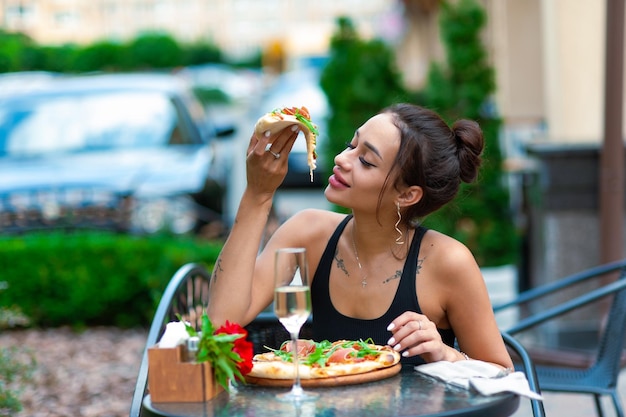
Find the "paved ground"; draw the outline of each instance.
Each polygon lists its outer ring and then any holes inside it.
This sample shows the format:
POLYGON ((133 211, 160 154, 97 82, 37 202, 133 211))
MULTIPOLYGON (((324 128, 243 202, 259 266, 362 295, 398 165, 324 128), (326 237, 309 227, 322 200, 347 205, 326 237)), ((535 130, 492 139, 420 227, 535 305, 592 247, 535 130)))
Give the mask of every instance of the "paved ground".
POLYGON ((147 333, 143 330, 121 330, 114 328, 93 328, 77 333, 67 328, 40 330, 35 329, 12 331, 0 331, 0 349, 11 347, 19 347, 34 354, 37 364, 37 369, 32 380, 19 395, 25 409, 10 417, 127 417, 147 333))
MULTIPOLYGON (((544 393, 544 406, 547 417, 596 417, 595 403, 591 395, 551 393, 544 393)), ((519 410, 512 417, 532 417, 532 413, 529 400, 522 399, 519 410)), ((620 376, 618 386, 623 406, 626 405, 626 370, 624 370, 620 376)), ((612 403, 608 397, 603 399, 604 412, 605 417, 612 417, 616 415, 612 403)))

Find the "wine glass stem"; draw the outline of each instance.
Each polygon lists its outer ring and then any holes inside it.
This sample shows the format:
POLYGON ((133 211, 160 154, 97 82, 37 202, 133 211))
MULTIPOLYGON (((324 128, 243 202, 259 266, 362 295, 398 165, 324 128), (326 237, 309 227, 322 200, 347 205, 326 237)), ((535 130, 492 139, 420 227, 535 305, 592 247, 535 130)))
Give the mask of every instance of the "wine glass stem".
POLYGON ((295 380, 294 384, 292 388, 292 392, 297 395, 301 395, 302 391, 300 380, 299 369, 299 362, 297 345, 298 333, 291 333, 292 344, 293 360, 294 365, 295 369, 295 380))

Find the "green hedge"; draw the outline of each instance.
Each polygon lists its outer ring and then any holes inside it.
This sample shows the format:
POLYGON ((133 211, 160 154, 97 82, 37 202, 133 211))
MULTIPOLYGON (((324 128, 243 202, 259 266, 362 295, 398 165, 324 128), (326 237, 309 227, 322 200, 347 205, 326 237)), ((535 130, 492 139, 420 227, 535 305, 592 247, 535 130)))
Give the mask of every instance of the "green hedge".
POLYGON ((17 307, 31 319, 31 324, 44 327, 67 325, 77 326, 108 325, 127 327, 149 324, 162 293, 169 280, 179 267, 189 262, 199 262, 211 269, 222 246, 222 242, 207 242, 190 238, 158 237, 138 237, 97 232, 85 232, 65 233, 60 232, 10 237, 0 237, 0 282, 6 283, 0 293, 0 307, 17 307))
POLYGON ((125 42, 103 39, 87 45, 69 44, 57 45, 41 45, 25 34, 9 32, 0 28, 0 73, 22 71, 48 71, 66 73, 79 73, 97 71, 132 71, 166 69, 209 63, 224 63, 239 67, 261 68, 262 51, 256 52, 250 56, 236 62, 226 59, 218 46, 209 41, 199 41, 191 43, 182 43, 168 33, 160 32, 150 32, 140 33, 136 37, 125 42))

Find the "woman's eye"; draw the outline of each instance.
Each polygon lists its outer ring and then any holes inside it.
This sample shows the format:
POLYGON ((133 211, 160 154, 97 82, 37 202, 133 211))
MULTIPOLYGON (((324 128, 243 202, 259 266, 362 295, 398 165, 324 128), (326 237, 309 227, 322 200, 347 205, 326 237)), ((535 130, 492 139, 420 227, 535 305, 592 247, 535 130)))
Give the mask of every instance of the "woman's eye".
POLYGON ((367 167, 375 167, 375 165, 366 161, 364 157, 363 156, 359 156, 359 159, 362 164, 367 167))
MULTIPOLYGON (((359 159, 362 164, 367 167, 374 167, 377 166, 367 161, 364 156, 359 156, 359 159)), ((358 147, 350 142, 346 142, 346 148, 352 150, 357 148, 358 147)))

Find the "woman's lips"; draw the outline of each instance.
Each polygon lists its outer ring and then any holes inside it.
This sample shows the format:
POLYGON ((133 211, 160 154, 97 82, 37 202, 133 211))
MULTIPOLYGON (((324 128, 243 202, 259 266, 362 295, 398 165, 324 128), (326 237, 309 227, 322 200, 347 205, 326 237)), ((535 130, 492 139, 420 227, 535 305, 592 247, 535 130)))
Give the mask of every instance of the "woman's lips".
POLYGON ((348 184, 343 178, 339 172, 339 171, 336 166, 334 169, 333 167, 333 173, 334 174, 329 177, 329 185, 336 188, 351 188, 348 184))

